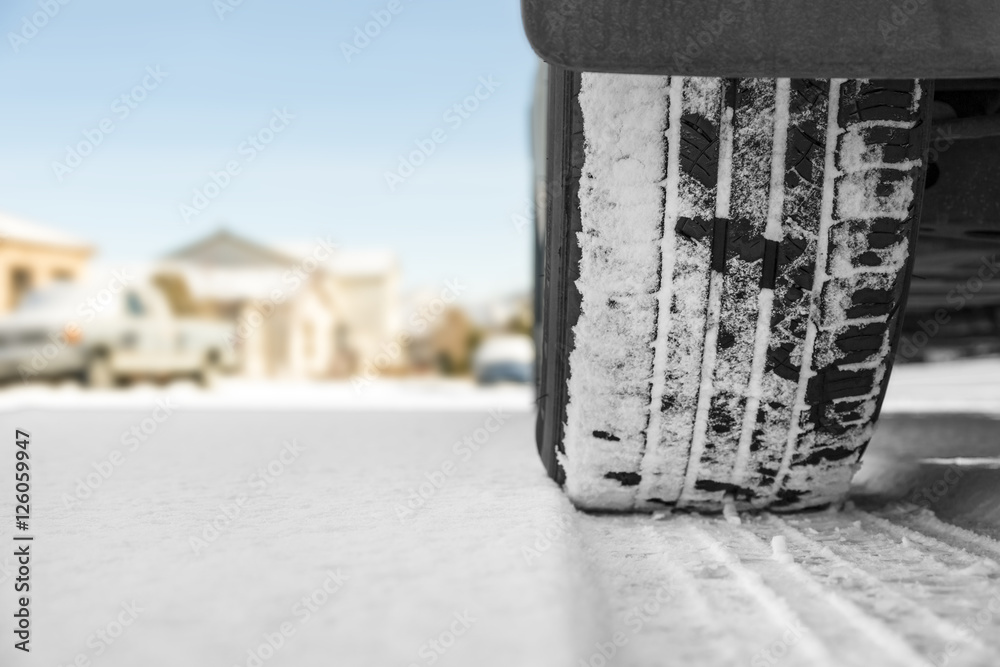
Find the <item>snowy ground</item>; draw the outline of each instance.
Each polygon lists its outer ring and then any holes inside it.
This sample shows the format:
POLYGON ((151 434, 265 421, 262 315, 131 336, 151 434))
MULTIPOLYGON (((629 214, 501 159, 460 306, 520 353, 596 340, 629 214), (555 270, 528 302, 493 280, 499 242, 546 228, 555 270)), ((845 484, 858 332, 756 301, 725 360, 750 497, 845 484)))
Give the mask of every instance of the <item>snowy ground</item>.
POLYGON ((995 490, 1000 441, 992 414, 1000 414, 1000 362, 898 368, 883 427, 862 477, 856 507, 839 514, 744 517, 740 526, 717 517, 585 515, 575 512, 543 473, 534 453, 531 395, 518 389, 479 390, 459 384, 381 384, 359 394, 348 387, 284 386, 280 391, 231 384, 210 395, 185 386, 100 394, 32 387, 0 393, 2 433, 20 428, 32 434, 33 473, 32 654, 12 650, 13 568, 11 541, 13 442, 0 448, 0 552, 0 666, 335 665, 605 665, 932 665, 985 665, 1000 663, 1000 544, 953 523, 989 532, 1000 526, 995 490), (948 413, 927 416, 929 405, 948 413))

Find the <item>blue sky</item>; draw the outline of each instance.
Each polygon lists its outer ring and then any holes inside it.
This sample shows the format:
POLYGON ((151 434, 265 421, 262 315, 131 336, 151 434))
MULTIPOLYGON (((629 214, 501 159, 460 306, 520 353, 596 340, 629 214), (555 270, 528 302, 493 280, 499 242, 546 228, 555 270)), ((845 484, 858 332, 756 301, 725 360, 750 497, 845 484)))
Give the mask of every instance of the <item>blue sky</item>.
POLYGON ((510 217, 525 210, 530 189, 529 112, 536 60, 523 36, 517 0, 399 0, 402 10, 348 63, 340 46, 391 4, 390 0, 244 0, 230 12, 218 7, 238 0, 58 0, 6 0, 0 4, 0 77, 5 95, 0 108, 0 210, 71 231, 94 242, 107 262, 153 258, 223 226, 261 241, 299 240, 330 233, 343 247, 389 247, 400 255, 407 287, 433 286, 453 277, 469 282, 472 299, 529 288, 531 233, 516 231, 510 217), (391 193, 384 176, 439 127, 445 140, 410 177, 391 193), (233 160, 241 169, 203 212, 185 222, 180 210, 233 160), (267 128, 277 108, 295 116, 251 162, 246 138, 267 128), (459 125, 446 111, 476 92, 481 76, 499 84, 459 125), (88 141, 86 134, 104 139, 70 171, 54 166, 67 163, 67 147, 88 141), (47 3, 59 9, 36 34, 23 23, 47 3), (146 73, 157 68, 167 75, 158 82, 146 73))

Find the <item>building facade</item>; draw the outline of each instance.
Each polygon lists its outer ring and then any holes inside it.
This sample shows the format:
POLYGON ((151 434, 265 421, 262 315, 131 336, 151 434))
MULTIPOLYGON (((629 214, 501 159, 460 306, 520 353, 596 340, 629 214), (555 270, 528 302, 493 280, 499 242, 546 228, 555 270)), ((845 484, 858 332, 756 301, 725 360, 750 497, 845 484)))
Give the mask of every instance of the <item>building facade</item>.
POLYGON ((14 310, 28 291, 45 287, 55 281, 74 281, 82 276, 94 252, 93 248, 83 241, 63 232, 0 213, 0 315, 14 310))

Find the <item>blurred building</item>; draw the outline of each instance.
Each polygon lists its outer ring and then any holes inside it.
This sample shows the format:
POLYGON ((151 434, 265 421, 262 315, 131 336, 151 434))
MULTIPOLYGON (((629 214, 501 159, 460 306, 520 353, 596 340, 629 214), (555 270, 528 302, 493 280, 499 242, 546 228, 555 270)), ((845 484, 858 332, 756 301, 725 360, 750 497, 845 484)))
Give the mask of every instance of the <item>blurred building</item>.
POLYGON ((363 360, 377 354, 396 333, 399 273, 397 263, 390 253, 350 252, 337 249, 328 239, 271 248, 223 230, 168 255, 157 265, 157 280, 179 315, 201 315, 227 320, 235 325, 234 346, 240 350, 244 372, 252 376, 302 378, 344 377, 354 373, 363 360))
POLYGON ((94 251, 90 245, 79 239, 64 232, 2 214, 0 214, 0 314, 9 312, 15 308, 24 294, 33 289, 42 288, 54 281, 70 281, 78 279, 84 271, 94 251))

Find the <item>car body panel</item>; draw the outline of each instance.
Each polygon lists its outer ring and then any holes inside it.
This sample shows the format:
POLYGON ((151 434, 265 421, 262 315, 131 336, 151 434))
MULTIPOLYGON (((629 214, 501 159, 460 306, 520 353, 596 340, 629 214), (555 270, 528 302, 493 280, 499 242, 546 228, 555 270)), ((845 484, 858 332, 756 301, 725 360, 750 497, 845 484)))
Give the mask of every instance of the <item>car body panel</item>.
POLYGON ((580 71, 735 77, 872 78, 967 78, 1000 76, 1000 0, 522 0, 522 15, 529 42, 542 59, 551 64, 580 71))

